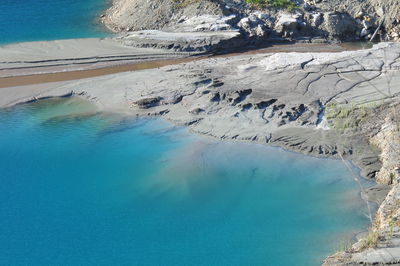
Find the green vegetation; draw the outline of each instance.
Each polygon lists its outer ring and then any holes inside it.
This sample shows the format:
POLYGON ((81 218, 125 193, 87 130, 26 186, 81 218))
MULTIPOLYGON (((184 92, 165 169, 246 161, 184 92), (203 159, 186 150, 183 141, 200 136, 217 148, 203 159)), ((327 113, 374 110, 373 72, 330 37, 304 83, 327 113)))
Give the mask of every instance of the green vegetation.
POLYGON ((395 225, 396 227, 398 222, 394 217, 392 217, 389 223, 389 227, 390 229, 388 233, 388 236, 386 237, 391 238, 393 235, 395 225))
POLYGON ((393 184, 394 183, 395 175, 394 173, 390 173, 389 178, 390 176, 390 184, 393 184))
POLYGON ((379 237, 377 232, 372 230, 371 229, 368 233, 367 237, 364 239, 362 241, 361 249, 363 250, 369 248, 373 248, 377 246, 378 241, 378 237, 379 237))
POLYGON ((254 6, 259 7, 265 7, 284 8, 290 10, 294 9, 296 6, 296 4, 290 0, 246 0, 247 3, 254 6))
POLYGON ((334 103, 330 103, 332 104, 327 105, 325 111, 325 116, 331 126, 336 129, 340 130, 353 129, 357 129, 367 118, 369 116, 374 113, 374 108, 375 110, 376 105, 344 105, 346 104, 341 105, 334 103))

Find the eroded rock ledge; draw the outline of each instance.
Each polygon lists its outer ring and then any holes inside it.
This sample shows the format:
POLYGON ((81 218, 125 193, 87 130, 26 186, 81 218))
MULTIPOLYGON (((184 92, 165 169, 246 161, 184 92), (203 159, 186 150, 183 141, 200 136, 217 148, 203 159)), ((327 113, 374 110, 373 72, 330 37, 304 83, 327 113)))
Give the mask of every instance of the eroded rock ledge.
POLYGON ((398 103, 387 107, 385 111, 386 118, 380 124, 380 129, 377 134, 371 137, 371 142, 380 148, 381 152, 380 157, 383 165, 376 177, 377 182, 383 184, 390 184, 391 190, 379 208, 375 218, 374 223, 367 236, 355 244, 345 252, 341 252, 329 257, 325 260, 324 265, 398 265, 400 262, 400 163, 400 136, 398 111, 400 107, 398 103))

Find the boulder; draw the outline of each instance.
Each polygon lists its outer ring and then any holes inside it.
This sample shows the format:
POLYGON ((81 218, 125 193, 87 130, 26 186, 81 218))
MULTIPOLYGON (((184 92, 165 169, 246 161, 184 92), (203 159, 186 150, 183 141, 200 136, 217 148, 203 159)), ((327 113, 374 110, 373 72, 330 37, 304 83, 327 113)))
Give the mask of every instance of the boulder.
POLYGON ((365 29, 369 29, 373 27, 374 25, 369 17, 366 17, 362 22, 363 28, 365 29))
POLYGON ((171 49, 175 51, 194 52, 211 52, 213 51, 234 49, 242 46, 244 42, 240 32, 238 30, 226 31, 198 31, 186 32, 182 31, 174 32, 154 30, 146 30, 142 31, 135 31, 122 36, 119 39, 124 45, 136 47, 149 47, 161 49, 171 49))
POLYGON ((300 26, 300 23, 302 23, 302 18, 300 14, 293 14, 283 13, 279 18, 275 26, 275 30, 278 32, 282 33, 282 34, 286 32, 294 32, 298 30, 300 26))
POLYGON ((177 31, 189 32, 194 31, 225 31, 234 29, 232 25, 234 24, 234 20, 237 19, 235 15, 226 16, 210 15, 203 15, 199 16, 195 16, 185 20, 178 25, 171 28, 172 30, 177 31))
POLYGON ((367 36, 371 33, 368 29, 364 28, 361 30, 360 37, 363 38, 367 36))
POLYGON ((344 39, 354 38, 355 34, 357 30, 357 23, 353 17, 346 13, 325 13, 324 16, 324 22, 321 27, 331 39, 335 39, 346 40, 344 39))
POLYGON ((269 29, 264 20, 260 19, 260 17, 255 14, 251 14, 250 16, 242 18, 238 23, 237 26, 246 34, 248 38, 256 38, 256 39, 268 37, 269 29))
POLYGON ((133 103, 135 105, 139 107, 139 108, 146 109, 156 106, 157 106, 162 99, 162 97, 150 97, 148 98, 144 98, 137 101, 133 103))
POLYGON ((312 3, 310 3, 306 1, 305 3, 304 1, 303 8, 304 10, 308 11, 312 11, 314 9, 314 5, 313 7, 312 3))
POLYGON ((315 27, 319 27, 323 22, 323 14, 321 13, 314 13, 313 15, 312 13, 312 17, 311 26, 315 27))

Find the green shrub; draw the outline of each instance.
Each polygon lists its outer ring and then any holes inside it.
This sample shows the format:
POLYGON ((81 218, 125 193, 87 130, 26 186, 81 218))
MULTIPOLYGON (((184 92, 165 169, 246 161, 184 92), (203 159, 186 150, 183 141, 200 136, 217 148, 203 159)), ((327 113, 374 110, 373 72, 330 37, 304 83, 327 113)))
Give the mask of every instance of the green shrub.
POLYGON ((295 3, 290 0, 246 0, 247 3, 258 7, 265 7, 284 8, 290 10, 294 9, 296 7, 295 3))
POLYGON ((377 246, 378 241, 378 237, 379 237, 377 232, 370 230, 366 238, 362 240, 361 249, 362 250, 369 248, 373 248, 377 246))

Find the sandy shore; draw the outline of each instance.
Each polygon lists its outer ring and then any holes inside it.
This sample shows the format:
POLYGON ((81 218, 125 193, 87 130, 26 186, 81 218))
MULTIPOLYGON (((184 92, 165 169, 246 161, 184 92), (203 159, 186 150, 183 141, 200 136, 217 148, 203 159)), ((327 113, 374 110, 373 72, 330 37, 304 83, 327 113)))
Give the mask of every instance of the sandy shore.
POLYGON ((47 68, 42 69, 43 73, 27 75, 14 75, 6 77, 0 77, 0 88, 40 84, 53 82, 68 81, 90 78, 107 75, 118 73, 163 67, 164 66, 178 64, 201 59, 198 57, 184 57, 186 58, 174 59, 167 59, 154 61, 148 60, 148 62, 136 63, 120 65, 115 65, 91 69, 56 72, 52 73, 53 69, 50 70, 47 68), (51 73, 46 73, 48 71, 51 73))
POLYGON ((116 39, 108 38, 102 39, 92 38, 86 39, 72 39, 52 41, 29 42, 0 46, 0 77, 5 77, 29 75, 48 73, 65 72, 103 68, 129 64, 136 64, 151 61, 165 60, 183 58, 188 57, 196 53, 176 52, 165 50, 150 48, 137 48, 125 45, 116 39))
POLYGON ((209 58, 227 57, 243 55, 251 55, 284 52, 297 52, 301 53, 314 52, 339 52, 359 49, 356 45, 336 44, 305 44, 299 43, 282 45, 272 45, 266 48, 219 55, 204 55, 193 53, 178 53, 170 51, 150 48, 137 48, 125 46, 114 39, 94 39, 76 39, 56 41, 22 43, 4 46, 0 47, 0 88, 30 85, 45 83, 75 80, 125 72, 156 68, 209 58))

